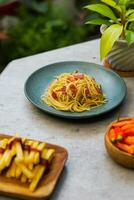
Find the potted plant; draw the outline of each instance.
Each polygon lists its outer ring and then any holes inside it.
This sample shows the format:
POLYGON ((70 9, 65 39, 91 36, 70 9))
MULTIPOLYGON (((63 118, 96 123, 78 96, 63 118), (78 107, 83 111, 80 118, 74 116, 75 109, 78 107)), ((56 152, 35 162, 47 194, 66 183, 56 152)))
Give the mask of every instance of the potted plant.
POLYGON ((100 3, 87 5, 86 8, 98 14, 97 18, 91 17, 89 19, 86 23, 86 24, 90 24, 101 25, 101 29, 102 35, 100 42, 100 59, 103 60, 104 58, 108 60, 108 62, 111 66, 113 68, 116 70, 128 72, 134 72, 134 30, 133 26, 134 20, 134 10, 133 8, 134 4, 134 0, 100 0, 100 3))

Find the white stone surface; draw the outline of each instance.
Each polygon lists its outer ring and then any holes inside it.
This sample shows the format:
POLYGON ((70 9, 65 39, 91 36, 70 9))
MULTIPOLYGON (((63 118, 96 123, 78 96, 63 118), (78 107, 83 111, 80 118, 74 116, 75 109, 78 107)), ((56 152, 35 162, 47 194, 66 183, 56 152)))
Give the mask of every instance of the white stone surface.
MULTIPOLYGON (((65 120, 48 115, 42 112, 36 108, 25 98, 23 90, 24 84, 30 74, 37 69, 48 64, 61 61, 75 60, 99 63, 99 40, 96 40, 88 42, 64 48, 44 53, 29 57, 16 60, 10 63, 0 76, 0 132, 9 134, 13 134, 14 132, 18 132, 22 135, 31 138, 38 139, 63 146, 68 149, 69 155, 69 159, 53 194, 51 198, 53 200, 114 200, 112 199, 121 200, 130 200, 134 198, 134 171, 122 167, 118 165, 107 155, 103 141, 106 130, 106 126, 117 117, 119 113, 123 116, 134 116, 134 78, 129 78, 125 79, 128 89, 128 94, 126 100, 119 108, 112 112, 99 118, 92 120, 91 119, 82 121, 71 121, 65 120)), ((0 200, 7 200, 12 199, 0 196, 0 200)))

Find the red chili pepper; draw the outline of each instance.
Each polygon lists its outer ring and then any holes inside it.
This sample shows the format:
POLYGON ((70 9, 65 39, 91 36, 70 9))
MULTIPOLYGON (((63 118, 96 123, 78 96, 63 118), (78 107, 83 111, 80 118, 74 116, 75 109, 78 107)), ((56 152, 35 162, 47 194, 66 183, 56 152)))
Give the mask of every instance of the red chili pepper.
POLYGON ((116 140, 116 134, 114 129, 110 129, 109 133, 108 134, 109 139, 113 144, 116 140))

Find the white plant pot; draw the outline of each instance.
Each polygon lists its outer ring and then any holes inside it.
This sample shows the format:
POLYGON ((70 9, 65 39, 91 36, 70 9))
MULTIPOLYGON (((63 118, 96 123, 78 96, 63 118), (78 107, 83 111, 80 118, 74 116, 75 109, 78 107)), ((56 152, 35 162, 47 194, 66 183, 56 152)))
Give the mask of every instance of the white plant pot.
MULTIPOLYGON (((129 72, 133 71, 134 73, 134 43, 130 44, 132 45, 128 45, 128 43, 124 40, 118 40, 114 45, 112 49, 108 55, 107 56, 108 63, 110 64, 111 68, 112 68, 119 71, 129 72)), ((103 35, 103 33, 106 29, 107 27, 106 25, 102 25, 100 28, 100 31, 103 35)))
POLYGON ((107 57, 108 61, 112 68, 120 71, 128 72, 133 71, 134 73, 134 43, 130 44, 132 45, 128 45, 128 43, 124 40, 120 40, 116 42, 107 57))

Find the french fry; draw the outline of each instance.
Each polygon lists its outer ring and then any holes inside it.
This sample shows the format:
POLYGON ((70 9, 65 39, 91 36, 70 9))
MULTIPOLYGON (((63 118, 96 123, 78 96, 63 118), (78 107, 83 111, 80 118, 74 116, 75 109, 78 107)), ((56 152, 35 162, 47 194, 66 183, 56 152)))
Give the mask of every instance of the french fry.
POLYGON ((6 177, 15 177, 16 169, 17 166, 16 165, 14 161, 13 161, 10 167, 9 169, 8 167, 8 171, 6 173, 6 177))
POLYGON ((10 168, 9 168, 6 173, 6 177, 9 178, 10 178, 10 168))
POLYGON ((11 159, 12 155, 11 154, 11 150, 6 150, 2 156, 0 162, 0 173, 7 165, 7 161, 9 163, 11 159))
MULTIPOLYGON (((16 149, 14 145, 12 148, 13 149, 6 149, 4 153, 1 155, 0 160, 0 172, 6 167, 8 167, 10 165, 11 161, 14 156, 16 152, 16 149)), ((3 146, 6 148, 7 145, 11 143, 10 142, 14 139, 6 140, 8 139, 4 140, 3 141, 3 146)))
MULTIPOLYGON (((12 138, 20 138, 20 134, 18 133, 14 133, 14 137, 12 138)), ((24 144, 27 140, 26 138, 21 138, 22 143, 24 144)))
MULTIPOLYGON (((2 139, 4 140, 0 141, 0 147, 4 149, 6 148, 6 144, 7 145, 9 140, 7 139, 2 139)), ((3 154, 1 152, 0 155, 0 161, 2 158, 3 154)))
MULTIPOLYGON (((34 159, 34 164, 38 164, 40 159, 40 155, 39 152, 35 152, 34 159)), ((42 151, 45 147, 45 143, 40 143, 37 148, 37 150, 42 151)))
POLYGON ((10 177, 15 177, 16 175, 16 169, 17 167, 15 162, 13 161, 12 165, 11 166, 10 173, 10 177))
POLYGON ((22 172, 19 166, 17 164, 16 166, 16 174, 15 175, 17 179, 21 176, 22 172))
MULTIPOLYGON (((34 157, 34 152, 32 151, 30 152, 28 152, 28 156, 26 157, 25 158, 25 163, 29 164, 30 162, 31 164, 34 157)), ((39 142, 31 141, 30 140, 27 144, 32 148, 36 148, 37 147, 39 142)))
POLYGON ((27 138, 21 138, 22 144, 24 144, 29 140, 27 138))
POLYGON ((22 163, 16 162, 17 166, 21 169, 22 172, 27 178, 32 179, 34 175, 28 168, 29 167, 27 167, 22 163))
MULTIPOLYGON (((28 169, 32 171, 33 169, 33 163, 28 163, 28 161, 27 161, 30 153, 29 150, 24 150, 24 163, 27 165, 28 169)), ((26 140, 25 145, 32 146, 32 144, 35 142, 30 140, 28 140, 30 141, 26 140)))
MULTIPOLYGON (((29 154, 30 154, 28 150, 24 150, 24 163, 27 164, 28 163, 27 159, 28 161, 29 154)), ((28 140, 30 141, 26 141, 25 144, 25 145, 32 146, 33 142, 34 141, 28 140)))
MULTIPOLYGON (((16 153, 16 147, 14 146, 13 145, 11 149, 7 149, 2 156, 0 162, 0 170, 1 172, 4 168, 9 166, 10 164, 12 159, 16 153)), ((10 144, 12 142, 13 138, 9 140, 8 139, 8 144, 10 144)))
POLYGON ((34 167, 34 164, 33 163, 29 163, 28 166, 29 170, 31 170, 32 171, 34 167))
POLYGON ((41 178, 44 173, 45 169, 45 167, 41 165, 37 165, 36 168, 36 172, 35 170, 36 174, 35 172, 36 175, 32 180, 29 187, 29 190, 32 192, 35 190, 41 178))
POLYGON ((27 160, 28 155, 29 157, 29 152, 28 151, 24 151, 24 164, 27 165, 28 169, 31 170, 33 169, 33 163, 29 163, 28 165, 27 160))
POLYGON ((1 157, 0 162, 0 172, 4 169, 5 165, 4 164, 4 159, 8 152, 7 149, 1 157))
POLYGON ((8 144, 9 139, 6 138, 0 141, 0 147, 4 149, 5 149, 7 144, 8 144))
MULTIPOLYGON (((34 157, 36 153, 37 152, 31 151, 28 158, 28 163, 34 163, 34 157)), ((32 148, 37 148, 39 143, 39 142, 34 141, 33 145, 32 143, 32 148)))
POLYGON ((31 145, 35 142, 32 140, 28 140, 24 143, 27 145, 33 146, 31 145))
MULTIPOLYGON (((29 189, 32 193, 36 188, 38 184, 46 169, 47 168, 43 165, 37 165, 36 169, 35 173, 36 171, 34 178, 33 178, 29 188, 29 189)), ((55 151, 52 149, 47 150, 49 151, 44 150, 42 154, 42 158, 46 159, 50 163, 53 157, 55 151)))
POLYGON ((4 162, 6 167, 8 167, 10 164, 12 160, 12 159, 16 153, 16 148, 14 145, 11 150, 8 151, 8 155, 6 157, 5 155, 5 159, 4 162))
POLYGON ((20 177, 22 178, 20 179, 22 183, 26 183, 27 182, 27 178, 24 174, 20 177))
POLYGON ((29 182, 30 184, 29 188, 32 193, 36 188, 47 167, 48 163, 50 163, 54 155, 54 149, 46 149, 45 147, 45 143, 36 141, 29 140, 25 138, 18 138, 17 134, 16 137, 12 137, 11 139, 4 139, 0 141, 0 170, 0 174, 4 169, 8 169, 2 174, 9 178, 14 178, 19 179, 23 183, 29 182))
POLYGON ((19 162, 23 161, 24 155, 23 157, 23 152, 21 144, 18 142, 16 144, 16 158, 15 158, 17 162, 19 162))

